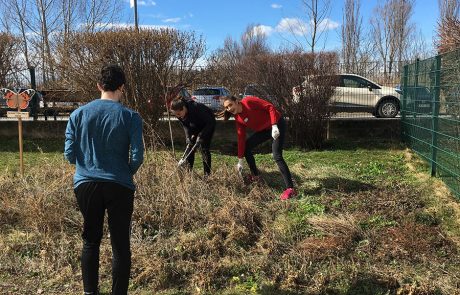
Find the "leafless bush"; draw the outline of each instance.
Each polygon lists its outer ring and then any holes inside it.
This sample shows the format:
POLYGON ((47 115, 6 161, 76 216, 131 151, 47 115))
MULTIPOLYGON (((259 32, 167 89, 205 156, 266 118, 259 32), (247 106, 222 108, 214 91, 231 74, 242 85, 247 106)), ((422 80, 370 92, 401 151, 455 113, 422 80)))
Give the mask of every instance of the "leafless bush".
POLYGON ((336 54, 307 54, 299 52, 281 52, 283 53, 261 55, 250 58, 242 65, 240 73, 248 81, 262 85, 268 90, 269 97, 262 97, 271 101, 281 109, 289 119, 289 128, 292 142, 303 148, 321 148, 326 138, 326 128, 330 115, 329 101, 333 93, 333 74, 336 73, 337 58, 336 54), (296 85, 302 88, 298 101, 293 101, 293 89, 296 85))
POLYGON ((140 112, 147 124, 154 126, 157 120, 165 110, 165 101, 169 87, 181 84, 189 84, 194 77, 192 69, 194 65, 204 52, 204 43, 201 37, 197 37, 194 33, 177 31, 172 29, 144 30, 123 29, 91 33, 75 33, 68 39, 58 44, 58 68, 61 79, 58 84, 79 91, 83 95, 82 100, 90 100, 98 95, 95 85, 97 75, 102 65, 109 62, 119 64, 124 68, 127 80, 126 91, 126 105, 140 112))
POLYGON ((325 140, 327 121, 330 116, 330 112, 328 103, 333 93, 331 75, 337 72, 338 56, 334 53, 306 53, 296 50, 286 50, 272 53, 265 45, 265 36, 259 32, 254 33, 254 27, 248 27, 242 38, 241 44, 230 38, 226 39, 223 47, 215 51, 208 60, 208 71, 214 78, 214 83, 226 85, 234 94, 241 93, 248 84, 256 84, 264 90, 260 92, 260 97, 271 102, 288 117, 291 137, 292 141, 297 145, 303 148, 320 148, 325 140), (293 87, 301 85, 304 89, 298 103, 293 103, 293 87), (319 75, 330 78, 321 78, 314 86, 310 84, 302 84, 306 78, 319 75))

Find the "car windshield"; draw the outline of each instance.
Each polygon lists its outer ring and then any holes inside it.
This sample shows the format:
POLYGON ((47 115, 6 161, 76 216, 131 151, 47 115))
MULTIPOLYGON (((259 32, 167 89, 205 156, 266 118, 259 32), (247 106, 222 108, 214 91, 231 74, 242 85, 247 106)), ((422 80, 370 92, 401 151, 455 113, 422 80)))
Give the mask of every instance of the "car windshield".
POLYGON ((220 95, 220 93, 218 89, 198 89, 193 92, 193 95, 220 95))

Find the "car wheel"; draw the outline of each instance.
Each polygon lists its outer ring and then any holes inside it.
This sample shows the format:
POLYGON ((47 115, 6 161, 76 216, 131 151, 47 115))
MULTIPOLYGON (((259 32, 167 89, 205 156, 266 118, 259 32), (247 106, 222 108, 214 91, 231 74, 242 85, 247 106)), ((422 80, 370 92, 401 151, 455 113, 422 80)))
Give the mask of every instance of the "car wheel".
POLYGON ((399 105, 397 101, 393 99, 386 99, 381 102, 378 107, 377 112, 378 116, 384 118, 392 118, 396 116, 399 111, 399 105))

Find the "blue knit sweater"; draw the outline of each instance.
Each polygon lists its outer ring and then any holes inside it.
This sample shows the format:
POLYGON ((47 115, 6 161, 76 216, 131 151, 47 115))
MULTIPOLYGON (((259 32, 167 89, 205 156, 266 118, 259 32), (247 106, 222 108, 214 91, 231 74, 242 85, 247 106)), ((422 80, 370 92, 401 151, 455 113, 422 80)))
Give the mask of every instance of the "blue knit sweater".
POLYGON ((142 137, 142 120, 139 114, 112 100, 97 99, 79 108, 72 113, 68 122, 65 135, 65 146, 64 157, 72 164, 76 164, 76 171, 74 177, 74 189, 81 183, 92 181, 101 182, 107 181, 118 183, 135 191, 133 176, 143 162, 144 149, 142 137))

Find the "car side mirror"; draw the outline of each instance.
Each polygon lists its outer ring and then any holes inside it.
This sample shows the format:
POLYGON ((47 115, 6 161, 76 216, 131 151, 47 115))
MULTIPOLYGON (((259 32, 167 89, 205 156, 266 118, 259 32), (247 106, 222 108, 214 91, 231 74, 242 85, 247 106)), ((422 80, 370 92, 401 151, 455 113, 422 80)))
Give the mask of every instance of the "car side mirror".
POLYGON ((367 86, 367 87, 370 92, 374 91, 373 90, 372 86, 370 85, 367 86))

